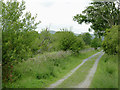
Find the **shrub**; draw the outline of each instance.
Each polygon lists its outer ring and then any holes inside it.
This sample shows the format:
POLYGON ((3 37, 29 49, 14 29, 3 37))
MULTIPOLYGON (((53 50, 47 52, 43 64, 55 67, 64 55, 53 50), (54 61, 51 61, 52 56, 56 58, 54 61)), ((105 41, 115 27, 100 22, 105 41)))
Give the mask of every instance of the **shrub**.
POLYGON ((72 44, 71 49, 73 52, 78 53, 79 53, 79 51, 85 47, 85 44, 82 38, 80 37, 76 37, 76 41, 72 44))
POLYGON ((92 41, 91 44, 91 48, 92 46, 95 50, 99 47, 101 47, 101 43, 102 43, 101 39, 96 36, 92 41))
POLYGON ((10 75, 12 72, 11 70, 13 66, 13 62, 19 62, 24 59, 26 59, 32 56, 31 43, 35 38, 34 37, 33 32, 36 32, 34 31, 37 27, 37 26, 40 22, 37 23, 35 22, 36 16, 34 17, 32 17, 30 12, 25 13, 25 15, 23 15, 23 11, 25 10, 25 3, 23 0, 21 3, 15 0, 11 0, 6 2, 2 1, 2 56, 3 71, 3 81, 9 79, 10 75))
POLYGON ((90 45, 92 40, 92 36, 88 33, 84 33, 80 36, 82 36, 83 40, 84 41, 86 45, 90 45))
POLYGON ((117 54, 118 52, 118 26, 114 26, 110 29, 107 29, 106 31, 105 38, 102 44, 104 51, 108 54, 117 54))
POLYGON ((61 34, 62 32, 62 37, 60 41, 60 49, 66 51, 66 50, 70 50, 72 45, 75 43, 76 39, 75 34, 74 36, 73 32, 69 31, 62 31, 61 34))

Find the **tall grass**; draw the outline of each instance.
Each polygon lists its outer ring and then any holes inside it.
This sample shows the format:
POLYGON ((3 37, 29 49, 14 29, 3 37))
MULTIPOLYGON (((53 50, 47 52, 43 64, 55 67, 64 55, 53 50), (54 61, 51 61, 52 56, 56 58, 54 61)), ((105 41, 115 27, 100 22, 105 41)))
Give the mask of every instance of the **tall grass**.
POLYGON ((66 74, 72 69, 82 62, 82 60, 88 57, 97 52, 92 50, 86 53, 82 53, 76 56, 72 55, 73 54, 69 51, 61 51, 57 52, 45 53, 41 55, 38 55, 33 58, 31 58, 23 62, 19 63, 13 67, 12 80, 12 82, 10 82, 3 84, 3 87, 16 88, 41 88, 46 87, 51 83, 52 83, 61 78, 66 74))
POLYGON ((89 72, 93 65, 95 61, 100 55, 101 54, 96 55, 95 57, 93 57, 86 62, 74 73, 67 79, 56 88, 78 88, 78 86, 81 82, 85 80, 85 79, 89 73, 89 72))
POLYGON ((90 86, 92 88, 118 88, 118 56, 116 55, 111 55, 103 54, 105 55, 101 58, 99 63, 98 66, 97 70, 90 86))

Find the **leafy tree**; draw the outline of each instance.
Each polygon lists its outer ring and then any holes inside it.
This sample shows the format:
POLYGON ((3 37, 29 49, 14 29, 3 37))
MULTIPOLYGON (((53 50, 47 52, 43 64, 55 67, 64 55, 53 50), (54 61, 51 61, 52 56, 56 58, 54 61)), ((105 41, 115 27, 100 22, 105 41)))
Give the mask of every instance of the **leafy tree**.
POLYGON ((101 42, 102 44, 101 38, 98 38, 97 36, 92 40, 91 44, 91 48, 92 46, 95 50, 99 47, 101 47, 101 42))
POLYGON ((69 31, 61 31, 62 35, 62 37, 60 41, 60 49, 62 50, 66 50, 64 51, 69 50, 70 50, 70 49, 72 45, 75 41, 75 37, 74 33, 73 33, 69 31))
POLYGON ((76 37, 76 39, 74 43, 72 44, 71 49, 74 53, 79 53, 79 51, 85 47, 85 44, 82 38, 80 37, 76 37))
POLYGON ((42 29, 44 30, 40 33, 39 38, 40 42, 39 40, 39 48, 38 52, 41 53, 43 53, 45 51, 50 51, 52 47, 51 46, 50 44, 52 43, 52 39, 53 39, 50 32, 49 32, 47 28, 46 29, 42 29))
POLYGON ((105 31, 107 28, 111 28, 113 24, 114 25, 118 25, 118 17, 120 12, 118 8, 116 7, 114 2, 106 2, 102 1, 104 2, 92 2, 90 6, 88 6, 82 13, 84 14, 78 14, 75 16, 74 16, 73 20, 78 22, 80 24, 84 23, 82 22, 87 23, 92 23, 92 25, 91 25, 89 30, 93 29, 95 32, 95 34, 98 34, 99 36, 103 36, 105 32, 105 31))
MULTIPOLYGON (((108 54, 117 54, 118 52, 118 26, 114 26, 110 29, 107 29, 106 32, 105 38, 102 44, 104 51, 108 54)), ((119 52, 120 52, 120 51, 119 50, 119 52)))
POLYGON ((86 45, 90 45, 91 43, 92 37, 89 33, 85 33, 81 35, 86 45))
POLYGON ((9 1, 5 3, 3 1, 2 4, 2 24, 3 28, 2 26, 3 44, 3 63, 7 63, 9 59, 10 60, 23 59, 25 59, 23 58, 30 55, 22 55, 25 54, 29 54, 29 51, 31 54, 30 50, 31 51, 29 47, 32 40, 34 40, 33 35, 29 35, 31 31, 35 30, 37 26, 39 23, 40 22, 36 23, 35 22, 36 15, 35 17, 32 17, 30 12, 27 12, 23 17, 23 12, 25 9, 25 3, 23 0, 21 3, 17 1, 9 1))
POLYGON ((81 37, 75 36, 73 32, 69 31, 62 31, 58 33, 61 33, 61 37, 60 41, 59 46, 61 50, 66 50, 64 51, 69 50, 71 50, 75 53, 79 53, 79 52, 83 47, 84 49, 84 44, 85 46, 83 39, 81 37))
POLYGON ((3 71, 3 81, 4 81, 8 80, 10 76, 9 76, 11 72, 10 70, 11 70, 13 66, 13 62, 18 62, 29 57, 31 57, 33 52, 32 53, 31 45, 32 41, 36 38, 34 38, 35 35, 33 31, 37 28, 37 25, 41 22, 37 22, 36 24, 35 20, 37 16, 37 15, 34 17, 32 17, 30 12, 26 12, 23 16, 23 12, 25 9, 25 1, 19 2, 15 0, 9 0, 11 1, 7 1, 6 3, 2 1, 2 61, 4 73, 3 71))

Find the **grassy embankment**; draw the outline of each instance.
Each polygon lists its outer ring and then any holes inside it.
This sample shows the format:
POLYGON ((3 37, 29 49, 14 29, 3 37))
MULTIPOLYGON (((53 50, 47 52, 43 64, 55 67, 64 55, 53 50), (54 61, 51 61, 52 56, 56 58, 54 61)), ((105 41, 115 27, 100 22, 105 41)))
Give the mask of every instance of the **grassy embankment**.
POLYGON ((13 73, 12 77, 13 81, 8 83, 3 84, 3 87, 18 88, 41 88, 46 87, 52 83, 56 82, 58 80, 68 73, 70 70, 74 68, 81 63, 83 59, 87 58, 92 55, 98 52, 98 51, 91 50, 91 51, 80 53, 79 55, 75 56, 70 53, 72 52, 66 52, 60 51, 58 52, 46 53, 42 55, 38 55, 34 58, 28 59, 27 61, 23 61, 23 62, 18 64, 13 67, 13 73))
POLYGON ((116 55, 110 55, 104 54, 99 63, 98 66, 97 70, 90 86, 90 88, 118 88, 118 56, 116 55))
POLYGON ((94 57, 93 57, 84 63, 78 70, 67 79, 61 84, 56 88, 77 88, 80 83, 85 80, 86 76, 88 75, 90 70, 95 62, 95 61, 99 56, 101 53, 99 54, 94 57))

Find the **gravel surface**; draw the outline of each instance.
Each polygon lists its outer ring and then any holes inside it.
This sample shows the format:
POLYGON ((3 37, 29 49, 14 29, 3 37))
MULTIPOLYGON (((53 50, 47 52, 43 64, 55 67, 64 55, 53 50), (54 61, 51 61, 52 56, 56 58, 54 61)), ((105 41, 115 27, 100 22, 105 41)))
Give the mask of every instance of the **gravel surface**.
MULTIPOLYGON (((77 67, 70 71, 70 73, 69 73, 61 79, 54 83, 49 86, 48 88, 54 88, 61 84, 62 82, 68 78, 80 67, 88 60, 102 52, 103 51, 99 52, 91 56, 86 59, 84 59, 82 63, 77 66, 77 67)), ((94 65, 94 70, 93 68, 91 73, 95 74, 93 72, 93 69, 94 71, 97 66, 97 64, 99 60, 97 60, 101 58, 99 57, 96 61, 94 65), (95 66, 96 66, 96 67, 95 68, 95 66)), ((91 75, 92 74, 88 75, 91 76, 91 75)), ((81 85, 82 84, 78 85, 81 86, 81 85)))

